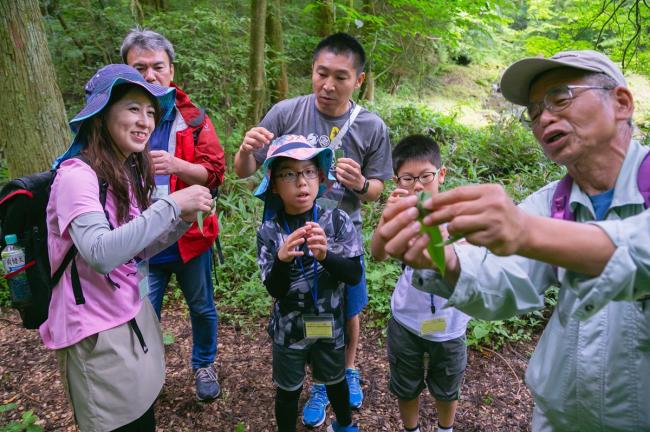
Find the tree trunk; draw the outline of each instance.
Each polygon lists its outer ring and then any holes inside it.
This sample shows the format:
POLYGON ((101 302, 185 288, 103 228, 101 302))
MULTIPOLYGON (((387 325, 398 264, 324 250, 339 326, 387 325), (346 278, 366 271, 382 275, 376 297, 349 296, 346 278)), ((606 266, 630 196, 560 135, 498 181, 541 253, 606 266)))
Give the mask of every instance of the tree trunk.
POLYGON ((335 28, 335 11, 334 0, 321 0, 318 8, 317 8, 319 27, 319 34, 321 37, 325 37, 333 33, 335 28))
POLYGON ((52 161, 65 150, 71 138, 67 124, 64 104, 57 82, 37 0, 1 0, 0 5, 0 94, 0 149, 8 164, 10 176, 15 177, 48 169, 52 161))
MULTIPOLYGON (((344 32, 349 33, 350 33, 351 25, 352 21, 349 16, 348 16, 345 22, 345 26, 343 30, 344 32)), ((346 6, 350 9, 354 9, 354 0, 348 0, 346 6)))
MULTIPOLYGON (((363 39, 366 41, 366 49, 367 59, 365 71, 366 73, 366 78, 360 90, 360 99, 370 101, 374 101, 375 87, 375 82, 372 65, 372 61, 370 59, 374 50, 374 44, 371 46, 367 43, 375 38, 375 30, 367 22, 362 28, 363 39)), ((362 12, 367 15, 374 15, 375 9, 374 0, 363 0, 362 7, 362 12)))
POLYGON ((250 43, 250 79, 251 103, 248 118, 248 125, 256 125, 262 117, 265 100, 264 61, 265 57, 265 29, 267 4, 266 0, 251 0, 251 20, 250 43))
POLYGON ((360 100, 374 101, 375 88, 375 84, 374 75, 372 69, 372 62, 368 60, 365 69, 366 73, 366 77, 361 87, 360 92, 360 100))
POLYGON ((153 10, 157 12, 164 11, 166 8, 165 1, 163 0, 138 0, 142 5, 153 10))
POLYGON ((267 13, 266 32, 270 47, 269 56, 274 73, 271 79, 271 103, 275 103, 287 98, 288 90, 288 85, 287 70, 284 55, 283 32, 282 24, 280 19, 281 13, 281 0, 270 0, 267 13))

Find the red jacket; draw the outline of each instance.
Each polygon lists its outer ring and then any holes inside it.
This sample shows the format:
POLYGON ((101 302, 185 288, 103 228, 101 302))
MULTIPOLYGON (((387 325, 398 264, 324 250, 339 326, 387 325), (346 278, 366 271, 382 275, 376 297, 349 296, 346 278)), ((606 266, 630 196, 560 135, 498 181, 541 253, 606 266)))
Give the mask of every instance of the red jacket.
MULTIPOLYGON (((218 188, 223 183, 225 168, 225 155, 219 139, 209 118, 204 112, 193 104, 185 93, 173 83, 171 85, 176 88, 176 107, 188 126, 186 129, 173 131, 176 135, 176 146, 174 156, 185 161, 201 165, 208 171, 208 178, 204 186, 210 189, 218 188), (195 130, 200 130, 196 144, 193 139, 195 130)), ((178 240, 178 244, 181 260, 185 263, 209 249, 219 233, 218 219, 215 214, 203 220, 203 234, 199 231, 197 222, 193 223, 189 230, 178 240)), ((174 175, 170 175, 170 191, 173 192, 189 186, 174 175)))

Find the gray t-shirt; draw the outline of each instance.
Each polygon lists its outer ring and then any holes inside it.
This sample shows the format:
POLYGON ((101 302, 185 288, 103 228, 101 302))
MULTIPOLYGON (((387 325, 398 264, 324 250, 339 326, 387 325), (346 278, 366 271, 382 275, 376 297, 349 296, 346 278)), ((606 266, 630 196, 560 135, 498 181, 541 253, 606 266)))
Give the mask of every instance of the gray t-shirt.
MULTIPOLYGON (((273 106, 258 125, 273 133, 275 137, 288 134, 299 134, 305 136, 313 146, 328 147, 336 135, 346 122, 356 104, 352 102, 350 110, 344 115, 337 117, 330 117, 316 110, 315 95, 311 94, 282 101, 273 106)), ((352 125, 342 140, 342 147, 346 156, 360 164, 362 173, 366 178, 385 180, 392 177, 391 149, 387 126, 377 115, 362 108, 352 125)), ((339 207, 349 215, 359 233, 361 232, 360 200, 356 194, 337 182, 332 189, 326 193, 326 197, 340 202, 339 207)), ((266 159, 268 145, 254 153, 255 160, 260 164, 266 159)))

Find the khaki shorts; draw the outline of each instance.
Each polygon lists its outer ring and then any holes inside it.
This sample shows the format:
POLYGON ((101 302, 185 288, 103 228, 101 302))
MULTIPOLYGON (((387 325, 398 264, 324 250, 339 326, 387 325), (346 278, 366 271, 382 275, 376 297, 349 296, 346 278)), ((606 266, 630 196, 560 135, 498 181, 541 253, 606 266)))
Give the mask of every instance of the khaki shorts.
POLYGON ((77 423, 81 432, 90 431, 97 432, 110 431, 132 422, 140 417, 151 407, 163 386, 165 369, 164 350, 159 322, 149 301, 145 300, 140 310, 135 318, 148 349, 146 354, 128 322, 88 337, 69 347, 56 351, 59 368, 66 391, 72 405, 77 423))

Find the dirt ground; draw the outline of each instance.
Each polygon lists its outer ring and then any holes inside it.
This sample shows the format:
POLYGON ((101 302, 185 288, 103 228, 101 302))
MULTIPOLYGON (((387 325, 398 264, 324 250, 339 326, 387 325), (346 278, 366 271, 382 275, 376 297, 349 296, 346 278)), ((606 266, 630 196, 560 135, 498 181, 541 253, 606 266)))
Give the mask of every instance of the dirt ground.
MULTIPOLYGON (((220 321, 217 365, 223 396, 211 403, 202 403, 195 400, 192 375, 190 370, 191 330, 185 307, 180 303, 166 306, 163 312, 163 330, 174 335, 176 341, 166 348, 167 372, 166 383, 156 405, 158 431, 248 431, 274 431, 274 391, 271 379, 271 362, 270 341, 265 331, 266 320, 262 320, 255 326, 244 328, 220 321)), ((0 405, 17 403, 17 409, 0 414, 0 432, 10 420, 18 420, 23 411, 30 410, 40 419, 38 423, 47 431, 77 431, 76 427, 59 378, 54 354, 43 347, 37 332, 23 329, 19 326, 19 316, 13 311, 3 309, 0 313, 0 405)), ((509 344, 498 352, 486 349, 481 351, 470 350, 467 368, 454 430, 459 431, 529 431, 532 408, 531 397, 523 382, 523 374, 534 343, 509 344)), ((379 330, 363 329, 359 357, 365 396, 362 408, 352 415, 363 431, 402 431, 396 400, 388 390, 387 383, 389 370, 385 350, 385 339, 379 330)), ((421 403, 421 431, 434 431, 436 414, 432 399, 426 391, 421 403)), ((330 409, 326 425, 334 417, 330 409)), ((325 424, 313 431, 326 431, 325 424)), ((304 391, 300 404, 301 410, 305 397, 304 391)), ((310 430, 300 425, 298 431, 310 430)))

